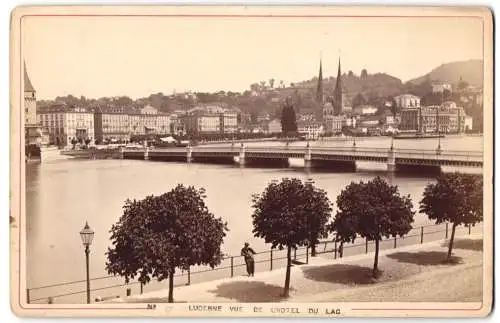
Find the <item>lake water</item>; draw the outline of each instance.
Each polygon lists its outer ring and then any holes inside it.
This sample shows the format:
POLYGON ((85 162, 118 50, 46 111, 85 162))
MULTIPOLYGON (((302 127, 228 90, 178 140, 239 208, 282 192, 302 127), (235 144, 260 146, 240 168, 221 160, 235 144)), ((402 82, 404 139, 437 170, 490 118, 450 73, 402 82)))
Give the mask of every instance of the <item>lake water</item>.
MULTIPOLYGON (((318 187, 326 190, 333 203, 341 189, 352 181, 368 180, 379 175, 398 186, 402 194, 410 194, 416 208, 426 185, 434 181, 433 177, 400 175, 386 172, 384 164, 359 164, 356 173, 314 172, 305 173, 300 160, 292 160, 290 168, 276 169, 242 168, 235 166, 157 162, 126 160, 61 160, 39 164, 26 164, 27 255, 27 271, 28 287, 85 279, 85 264, 84 251, 79 234, 86 221, 96 231, 91 250, 91 277, 105 276, 105 252, 110 245, 109 230, 122 214, 122 206, 127 198, 141 199, 150 194, 158 195, 170 190, 180 183, 206 188, 208 208, 217 216, 227 221, 230 231, 224 242, 223 249, 225 253, 237 255, 244 242, 248 241, 255 250, 259 251, 268 249, 263 240, 252 237, 251 195, 262 191, 270 181, 285 177, 312 178, 318 187)), ((483 150, 483 137, 451 137, 440 140, 443 149, 456 150, 483 150)), ((435 149, 437 139, 418 140, 394 140, 395 148, 435 149)), ((355 144, 359 147, 390 147, 390 138, 358 138, 355 144)), ((352 145, 352 140, 315 142, 314 145, 352 145)), ((417 214, 415 226, 428 223, 426 217, 417 214)), ((297 146, 306 143, 292 143, 297 146)))

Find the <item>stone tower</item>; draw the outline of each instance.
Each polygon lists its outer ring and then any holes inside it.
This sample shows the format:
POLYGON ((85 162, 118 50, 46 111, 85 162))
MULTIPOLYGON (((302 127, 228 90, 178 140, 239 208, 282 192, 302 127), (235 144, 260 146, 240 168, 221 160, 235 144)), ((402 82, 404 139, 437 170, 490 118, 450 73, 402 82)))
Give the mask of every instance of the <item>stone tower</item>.
POLYGON ((36 92, 32 84, 28 75, 25 62, 24 65, 24 103, 25 111, 24 109, 25 121, 25 126, 33 126, 37 124, 36 105, 36 92))

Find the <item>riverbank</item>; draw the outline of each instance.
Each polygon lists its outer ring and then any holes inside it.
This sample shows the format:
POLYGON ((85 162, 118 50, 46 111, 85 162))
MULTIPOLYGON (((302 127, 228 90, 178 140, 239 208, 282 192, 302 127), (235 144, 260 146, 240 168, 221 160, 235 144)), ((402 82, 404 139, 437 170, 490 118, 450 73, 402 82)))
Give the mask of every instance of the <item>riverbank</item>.
MULTIPOLYGON (((291 290, 289 299, 283 299, 281 295, 285 276, 285 268, 269 272, 256 273, 255 277, 241 276, 174 288, 174 298, 176 302, 316 302, 340 301, 345 302, 377 301, 396 302, 406 301, 425 302, 482 302, 482 276, 483 268, 482 235, 473 235, 466 238, 460 238, 455 241, 452 263, 444 263, 447 249, 446 240, 381 252, 379 260, 380 277, 374 281, 371 276, 371 270, 373 263, 373 253, 364 254, 335 260, 322 257, 311 258, 308 265, 293 266, 291 273, 291 290)), ((160 303, 167 302, 168 288, 154 292, 113 300, 109 302, 144 303, 160 303)))

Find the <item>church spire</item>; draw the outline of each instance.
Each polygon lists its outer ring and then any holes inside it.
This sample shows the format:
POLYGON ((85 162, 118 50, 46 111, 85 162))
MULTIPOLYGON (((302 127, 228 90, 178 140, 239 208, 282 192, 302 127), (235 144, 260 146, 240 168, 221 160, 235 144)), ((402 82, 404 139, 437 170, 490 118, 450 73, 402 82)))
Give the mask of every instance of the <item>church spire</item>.
POLYGON ((319 73, 318 77, 317 90, 316 97, 318 105, 323 103, 323 86, 322 67, 322 60, 320 57, 319 73))
POLYGON ((334 101, 335 105, 334 106, 334 110, 336 115, 340 115, 342 113, 343 109, 343 99, 342 86, 341 71, 341 67, 340 56, 339 58, 338 67, 338 71, 337 75, 336 84, 334 92, 334 101))

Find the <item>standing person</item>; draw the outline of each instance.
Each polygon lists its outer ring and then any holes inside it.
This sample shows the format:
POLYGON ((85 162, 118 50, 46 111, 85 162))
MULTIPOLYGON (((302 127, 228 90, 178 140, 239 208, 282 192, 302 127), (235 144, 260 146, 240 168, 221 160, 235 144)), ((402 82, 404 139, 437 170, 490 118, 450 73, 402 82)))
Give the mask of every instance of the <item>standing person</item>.
POLYGON ((254 250, 253 249, 249 247, 249 243, 246 242, 243 247, 241 251, 241 255, 244 256, 245 261, 247 270, 248 276, 254 276, 254 260, 253 255, 256 254, 254 250))

